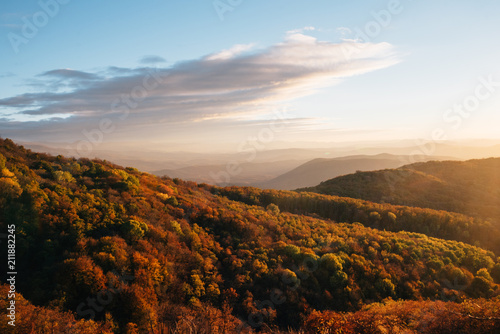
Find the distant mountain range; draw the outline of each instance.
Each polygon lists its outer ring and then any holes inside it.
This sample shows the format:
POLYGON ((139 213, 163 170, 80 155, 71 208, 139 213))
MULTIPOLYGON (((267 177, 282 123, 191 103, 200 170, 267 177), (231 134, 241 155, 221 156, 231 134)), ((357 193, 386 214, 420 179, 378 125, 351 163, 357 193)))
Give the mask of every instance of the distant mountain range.
MULTIPOLYGON (((246 185, 277 189, 292 189, 302 187, 314 186, 325 180, 360 170, 364 171, 388 168, 396 168, 417 161, 452 159, 462 160, 500 156, 500 146, 496 140, 436 143, 423 141, 418 143, 409 140, 396 143, 382 142, 373 142, 369 146, 358 143, 297 143, 298 148, 281 148, 282 142, 271 143, 263 149, 251 148, 243 152, 238 152, 236 142, 234 151, 218 152, 193 152, 183 151, 184 146, 165 144, 147 147, 143 147, 134 142, 127 143, 118 147, 112 143, 104 142, 93 146, 91 152, 80 152, 84 157, 104 159, 126 166, 133 167, 160 176, 165 176, 203 183, 223 185, 246 185), (342 160, 371 159, 365 163, 361 160, 349 162, 329 161, 337 159, 342 160), (229 181, 225 183, 228 170, 237 172, 230 174, 229 181), (304 177, 304 182, 296 182, 298 178, 304 177), (399 158, 401 163, 395 163, 399 158), (382 161, 375 162, 375 158, 382 161)), ((27 147, 37 151, 56 155, 75 156, 77 143, 22 143, 27 147)))
MULTIPOLYGON (((256 184, 256 186, 267 189, 273 189, 290 190, 315 185, 322 181, 336 177, 341 175, 353 173, 359 170, 366 171, 400 167, 413 159, 409 156, 385 154, 379 154, 377 155, 359 155, 328 159, 316 159, 308 162, 280 176, 268 181, 256 184)), ((430 157, 420 157, 426 160, 437 160, 446 159, 443 157, 430 157)))
POLYGON ((151 172, 158 176, 168 176, 172 178, 178 178, 203 183, 214 184, 247 185, 256 185, 267 181, 280 175, 285 171, 289 170, 302 164, 304 160, 284 160, 284 161, 252 163, 230 164, 191 166, 175 169, 165 169, 151 172))

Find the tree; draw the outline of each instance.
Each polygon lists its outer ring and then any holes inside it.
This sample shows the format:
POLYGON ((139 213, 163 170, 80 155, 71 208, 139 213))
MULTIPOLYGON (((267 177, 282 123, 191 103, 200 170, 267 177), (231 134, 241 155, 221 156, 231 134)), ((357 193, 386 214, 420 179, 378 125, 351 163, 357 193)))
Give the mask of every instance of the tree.
POLYGON ((270 212, 274 215, 276 216, 280 214, 280 210, 278 206, 275 204, 272 203, 267 206, 266 210, 270 212))

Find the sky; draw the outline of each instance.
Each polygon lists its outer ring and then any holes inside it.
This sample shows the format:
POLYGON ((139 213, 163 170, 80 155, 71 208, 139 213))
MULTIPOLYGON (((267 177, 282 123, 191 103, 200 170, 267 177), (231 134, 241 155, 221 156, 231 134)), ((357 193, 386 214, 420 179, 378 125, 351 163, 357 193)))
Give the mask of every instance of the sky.
POLYGON ((494 0, 470 1, 392 0, 388 1, 206 0, 85 1, 67 0, 0 2, 0 136, 23 142, 66 143, 83 155, 105 144, 123 148, 131 146, 161 147, 167 150, 212 151, 236 151, 250 142, 261 147, 272 147, 274 142, 291 148, 305 142, 312 144, 358 142, 368 145, 375 141, 499 139, 500 114, 500 44, 498 40, 500 3, 494 0))

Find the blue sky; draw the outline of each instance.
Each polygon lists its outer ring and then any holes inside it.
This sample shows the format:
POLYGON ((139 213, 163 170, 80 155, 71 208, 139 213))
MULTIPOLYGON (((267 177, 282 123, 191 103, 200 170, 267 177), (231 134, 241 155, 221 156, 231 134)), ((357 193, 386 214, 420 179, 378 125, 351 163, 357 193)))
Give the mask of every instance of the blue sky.
POLYGON ((346 1, 245 0, 221 1, 205 0, 179 1, 51 1, 1 2, 0 7, 0 135, 22 141, 49 142, 76 142, 90 138, 119 144, 133 141, 148 144, 185 144, 187 149, 197 150, 206 145, 233 149, 248 138, 271 129, 274 140, 291 144, 300 141, 325 142, 397 140, 418 138, 431 139, 434 129, 442 129, 448 139, 498 138, 500 86, 477 88, 487 82, 500 82, 500 46, 498 42, 500 2, 496 1, 346 1), (123 116, 123 94, 144 92, 145 77, 151 87, 123 116), (469 111, 448 111, 457 104, 472 103, 478 89, 487 96, 469 111), (276 112, 286 110, 284 127, 274 131, 276 112), (33 36, 26 36, 25 22, 37 24, 41 25, 33 36), (152 71, 161 76, 161 82, 155 81, 152 71), (56 10, 48 16, 44 7, 56 10), (117 100, 116 108, 109 107, 117 100))

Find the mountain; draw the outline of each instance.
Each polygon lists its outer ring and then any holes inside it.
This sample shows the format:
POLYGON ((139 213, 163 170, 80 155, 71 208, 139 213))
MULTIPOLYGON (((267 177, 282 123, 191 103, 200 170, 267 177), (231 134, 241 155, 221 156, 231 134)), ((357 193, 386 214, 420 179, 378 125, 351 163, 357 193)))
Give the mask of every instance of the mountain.
MULTIPOLYGON (((341 175, 353 173, 359 170, 364 171, 399 167, 410 161, 410 156, 402 156, 387 154, 379 154, 377 155, 360 155, 340 157, 328 159, 315 159, 269 181, 259 183, 255 186, 268 189, 274 189, 289 190, 311 186, 315 185, 322 181, 341 175)), ((441 159, 438 157, 423 157, 427 160, 434 159, 441 159)))
POLYGON ((400 168, 369 172, 360 172, 335 178, 321 183, 315 187, 307 188, 301 190, 333 195, 343 196, 368 200, 374 202, 413 206, 463 213, 467 215, 491 220, 500 223, 500 158, 491 158, 462 161, 432 161, 407 165, 400 168))
MULTIPOLYGON (((292 148, 286 149, 263 149, 259 146, 255 147, 251 145, 244 146, 233 152, 202 152, 176 151, 164 146, 142 147, 133 142, 127 143, 119 147, 109 143, 96 144, 91 150, 77 150, 78 142, 61 144, 49 143, 29 143, 22 143, 24 147, 43 153, 80 158, 99 158, 136 168, 162 176, 167 172, 193 167, 210 167, 220 170, 226 170, 228 164, 235 162, 239 165, 247 165, 269 163, 291 162, 290 167, 286 166, 280 173, 288 171, 305 162, 324 155, 335 153, 335 150, 323 148, 311 149, 292 148)), ((191 176, 188 172, 186 175, 191 176)))
POLYGON ((304 160, 285 160, 279 161, 253 163, 244 162, 235 164, 215 165, 189 166, 176 169, 166 169, 151 172, 153 175, 164 176, 203 183, 215 184, 248 185, 253 185, 261 183, 274 178, 302 164, 304 160))
MULTIPOLYGON (((345 330, 366 332, 376 318, 379 331, 396 332, 397 328, 407 328, 424 333, 446 333, 447 318, 435 312, 453 311, 454 327, 475 328, 477 333, 491 333, 499 329, 500 261, 493 239, 498 240, 495 228, 482 220, 446 212, 378 204, 359 200, 307 193, 288 192, 242 187, 219 187, 156 176, 100 160, 66 158, 33 152, 6 139, 0 139, 0 226, 4 232, 15 236, 15 259, 9 270, 15 270, 15 297, 9 297, 10 285, 1 284, 0 305, 4 315, 15 299, 16 328, 0 321, 1 333, 257 333, 313 333, 330 331, 339 320, 345 330), (407 230, 421 230, 427 234, 411 232, 407 230)), ((7 259, 7 247, 1 247, 1 256, 7 259)))
POLYGON ((111 142, 96 143, 89 149, 78 151, 79 141, 71 143, 23 143, 24 146, 39 152, 70 157, 100 158, 161 176, 165 175, 173 178, 219 185, 241 185, 275 189, 293 189, 314 186, 325 180, 341 175, 353 173, 357 170, 363 171, 399 167, 412 162, 434 160, 483 158, 500 154, 500 146, 497 141, 492 140, 438 143, 422 141, 418 142, 409 140, 396 142, 370 142, 370 146, 360 146, 357 142, 345 143, 294 143, 297 148, 283 148, 286 143, 274 142, 264 146, 257 142, 232 143, 225 152, 196 152, 184 151, 189 146, 174 144, 157 143, 147 147, 132 141, 124 143, 119 146, 111 142), (341 166, 329 166, 327 160, 342 158, 375 158, 392 160, 396 156, 400 157, 400 164, 380 164, 372 165, 361 162, 359 168, 355 166, 345 168, 341 166), (319 166, 324 164, 325 168, 314 165, 292 172, 296 167, 316 159, 319 166), (297 183, 297 179, 312 180, 307 183, 297 183), (338 167, 341 172, 334 172, 338 167), (289 176, 284 174, 291 172, 289 176))

